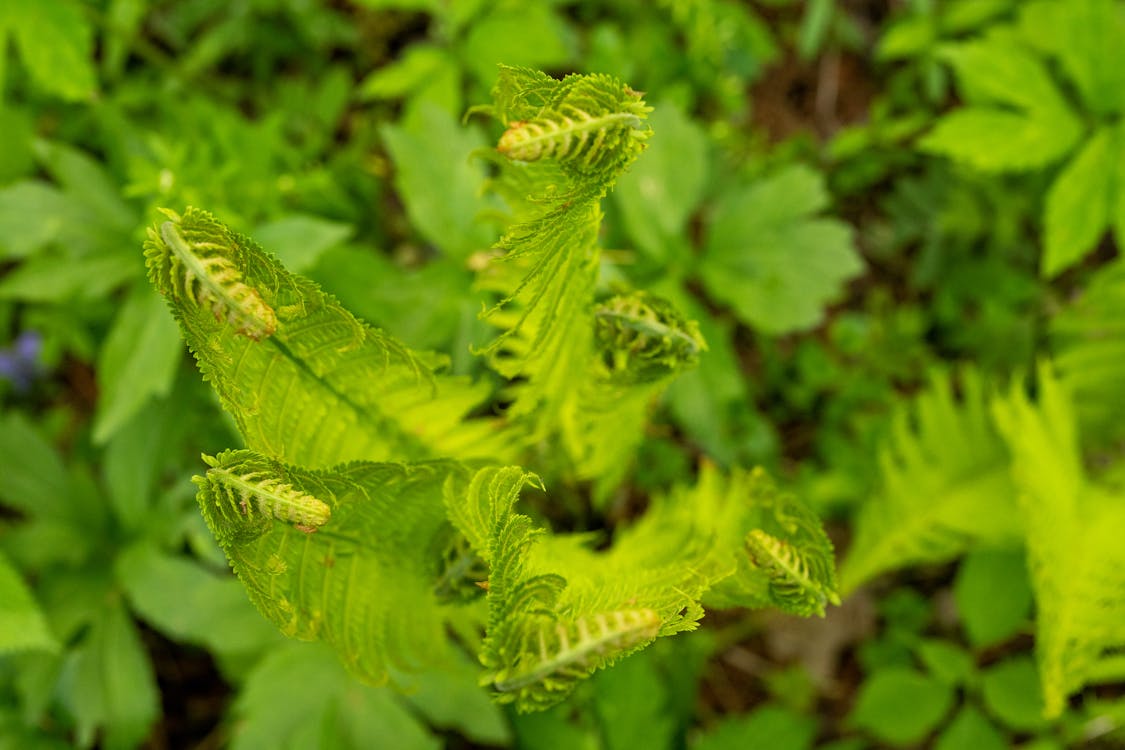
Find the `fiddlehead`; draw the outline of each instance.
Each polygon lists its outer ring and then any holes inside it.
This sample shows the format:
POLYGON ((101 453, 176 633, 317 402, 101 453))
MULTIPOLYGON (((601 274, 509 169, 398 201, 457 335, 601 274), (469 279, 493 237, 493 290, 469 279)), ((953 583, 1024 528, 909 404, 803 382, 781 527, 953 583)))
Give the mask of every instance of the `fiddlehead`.
POLYGON ((706 346, 695 321, 685 319, 670 302, 651 294, 639 291, 613 297, 598 305, 595 311, 595 343, 609 380, 621 384, 642 384, 663 379, 695 365, 706 346))
POLYGON ((252 519, 255 510, 263 516, 290 523, 299 529, 311 532, 326 524, 331 516, 331 508, 321 500, 276 477, 276 468, 272 471, 239 462, 237 452, 228 451, 216 457, 204 456, 204 461, 211 467, 200 483, 206 482, 211 491, 211 496, 222 511, 238 513, 252 519))
POLYGON ((278 323, 276 312, 263 298, 259 291, 245 282, 232 257, 238 252, 238 242, 228 228, 204 212, 189 207, 183 219, 172 211, 165 212, 171 219, 162 224, 159 231, 149 228, 145 252, 152 280, 162 292, 178 299, 185 299, 198 306, 207 306, 218 321, 225 320, 239 333, 257 341, 275 334, 278 323))
POLYGON ((486 677, 503 702, 519 700, 524 706, 549 705, 557 700, 557 696, 570 690, 574 682, 587 676, 595 669, 637 647, 642 646, 656 638, 662 625, 660 616, 652 609, 640 608, 597 613, 566 622, 543 621, 531 624, 523 630, 524 642, 515 663, 486 677))

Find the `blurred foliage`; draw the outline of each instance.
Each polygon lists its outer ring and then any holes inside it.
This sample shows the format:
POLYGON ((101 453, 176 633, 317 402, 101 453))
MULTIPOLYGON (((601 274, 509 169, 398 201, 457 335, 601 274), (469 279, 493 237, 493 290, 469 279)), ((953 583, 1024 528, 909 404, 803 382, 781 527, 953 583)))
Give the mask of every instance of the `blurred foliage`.
POLYGON ((0 747, 331 747, 487 745, 551 748, 681 747, 867 748, 926 742, 939 749, 1097 747, 1122 735, 1120 516, 1125 294, 1119 252, 1125 227, 1122 127, 1125 9, 1119 0, 754 0, 555 0, 539 3, 478 0, 39 0, 0 3, 0 549, 0 747), (490 338, 473 272, 508 217, 489 187, 496 173, 478 150, 500 131, 478 119, 460 123, 469 104, 486 101, 500 63, 614 74, 647 94, 655 136, 604 206, 601 279, 649 288, 696 320, 709 351, 665 393, 639 446, 638 470, 595 512, 586 486, 569 486, 543 513, 576 529, 612 529, 649 497, 691 482, 701 454, 727 469, 763 464, 824 513, 839 541, 848 596, 796 653, 779 645, 793 623, 720 612, 691 637, 663 642, 583 684, 570 702, 541 715, 513 716, 458 678, 402 695, 353 683, 320 646, 286 642, 253 610, 199 516, 189 482, 201 446, 211 454, 238 439, 177 341, 174 322, 144 280, 140 244, 159 207, 205 206, 408 346, 448 353, 454 374, 485 374, 477 349, 490 338))

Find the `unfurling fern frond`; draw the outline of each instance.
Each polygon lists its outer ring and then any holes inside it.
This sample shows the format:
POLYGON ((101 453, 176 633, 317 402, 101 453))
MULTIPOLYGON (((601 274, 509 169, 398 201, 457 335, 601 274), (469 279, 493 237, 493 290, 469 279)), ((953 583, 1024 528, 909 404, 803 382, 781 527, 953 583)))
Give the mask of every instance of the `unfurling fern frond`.
POLYGON ((480 656, 485 672, 481 682, 496 691, 496 700, 514 702, 519 710, 540 710, 564 698, 580 680, 660 637, 695 628, 703 613, 701 599, 715 591, 718 601, 729 606, 776 606, 799 614, 822 613, 827 602, 837 602, 831 545, 813 513, 789 496, 773 490, 761 473, 733 475, 729 482, 711 468, 705 469, 696 505, 683 496, 659 503, 632 527, 621 530, 609 550, 592 551, 589 535, 550 535, 514 509, 521 489, 535 479, 516 467, 482 469, 471 481, 464 496, 446 495, 446 503, 455 526, 488 563, 489 623, 480 656), (757 527, 767 534, 751 534, 757 527))
POLYGON ((276 476, 276 466, 271 470, 234 471, 227 463, 237 460, 237 453, 229 451, 214 457, 204 455, 203 460, 211 467, 206 476, 214 496, 225 498, 230 509, 250 517, 256 507, 262 515, 293 524, 300 530, 311 531, 326 524, 331 516, 331 508, 318 498, 296 489, 276 476))
POLYGON ((686 320, 671 303, 655 295, 636 291, 615 296, 597 305, 594 310, 594 353, 581 384, 564 396, 560 413, 561 438, 576 478, 595 482, 594 500, 600 506, 618 485, 628 471, 649 419, 650 406, 672 379, 681 372, 694 366, 706 345, 695 322, 686 320))
POLYGON ((484 679, 498 694, 502 702, 521 701, 526 708, 548 707, 569 692, 575 680, 584 678, 606 661, 648 644, 658 636, 662 623, 658 614, 650 609, 625 609, 609 612, 601 612, 569 622, 542 622, 526 627, 525 638, 517 663, 498 672, 486 675, 484 679))
POLYGON ((520 161, 534 161, 551 157, 569 174, 580 179, 575 188, 604 190, 640 151, 651 132, 643 123, 651 109, 644 102, 640 94, 607 75, 570 75, 560 81, 538 76, 532 80, 523 70, 503 67, 493 96, 496 103, 492 111, 508 128, 498 142, 497 150, 509 158, 520 161), (534 97, 515 93, 531 82, 534 97))
POLYGON ((249 239, 236 234, 206 212, 190 208, 150 234, 145 250, 151 281, 164 294, 205 377, 215 387, 250 448, 283 460, 318 469, 350 460, 414 460, 438 457, 501 457, 513 453, 513 441, 504 439, 496 421, 464 418, 488 395, 487 385, 436 374, 430 363, 441 363, 441 358, 413 353, 394 338, 358 320, 312 282, 290 273, 249 239), (218 321, 212 313, 224 310, 218 321))
POLYGON ((994 406, 997 423, 1012 452, 1012 471, 1019 489, 1019 507, 1025 522, 1030 574, 1038 605, 1036 649, 1046 717, 1060 716, 1070 695, 1090 684, 1125 681, 1125 666, 1120 658, 1125 649, 1125 548, 1120 537, 1125 526, 1125 498, 1120 487, 1103 487, 1090 481, 1083 466, 1074 409, 1065 387, 1048 367, 1040 367, 1037 380, 1037 402, 1030 401, 1022 383, 1014 384, 1008 397, 997 400, 994 406))
POLYGON ((586 365, 592 348, 586 322, 594 296, 598 266, 597 239, 601 216, 599 203, 621 172, 639 155, 650 130, 643 124, 649 110, 638 94, 612 77, 601 75, 571 75, 559 81, 525 69, 502 67, 489 111, 509 128, 500 140, 498 149, 507 156, 496 184, 512 184, 529 194, 526 200, 515 199, 513 224, 495 246, 498 253, 480 275, 482 286, 500 296, 500 302, 483 314, 503 331, 487 349, 491 364, 508 378, 524 378, 511 411, 512 417, 537 413, 534 432, 538 437, 557 429, 559 397, 574 387, 569 374, 586 365), (547 160, 558 169, 543 169, 538 165, 547 160))
POLYGON ((238 333, 255 340, 260 340, 273 334, 277 327, 277 316, 273 308, 265 302, 258 290, 246 284, 232 257, 239 253, 238 240, 227 227, 207 216, 200 216, 197 221, 184 225, 180 217, 173 212, 166 212, 170 219, 161 225, 159 232, 150 228, 146 251, 152 275, 166 280, 160 289, 197 305, 207 305, 217 321, 225 321, 238 333))
POLYGON ((647 292, 634 292, 615 296, 598 305, 595 310, 595 343, 609 382, 629 384, 649 383, 667 378, 695 365, 701 352, 706 350, 706 344, 695 321, 687 320, 670 302, 647 292))
POLYGON ((882 479, 881 490, 860 509, 855 537, 840 573, 845 593, 883 572, 915 564, 947 562, 961 554, 975 541, 1002 542, 1016 539, 1021 532, 1015 505, 1015 491, 1008 472, 1008 453, 995 428, 989 409, 989 395, 978 372, 966 369, 960 375, 961 400, 957 400, 955 381, 935 375, 928 389, 897 416, 879 454, 882 479))
POLYGON ((197 498, 204 517, 256 607, 286 635, 303 640, 321 639, 331 645, 351 672, 371 683, 385 682, 392 668, 397 674, 437 666, 452 657, 444 630, 446 616, 433 587, 440 574, 441 544, 450 533, 442 505, 443 488, 462 494, 470 476, 458 463, 436 462, 406 465, 357 462, 317 472, 283 464, 252 451, 236 449, 210 459, 206 476, 194 478, 199 489, 197 498))
POLYGON ((775 537, 760 529, 753 529, 747 535, 745 541, 747 551, 754 565, 765 572, 769 579, 769 597, 772 602, 777 602, 782 609, 796 614, 824 616, 826 604, 840 602, 835 590, 835 578, 831 557, 807 554, 797 545, 775 537))
POLYGON ((638 526, 648 525, 664 531, 645 531, 649 536, 678 535, 707 540, 710 564, 728 566, 729 572, 704 595, 706 605, 718 607, 776 607, 792 614, 824 616, 826 605, 839 603, 833 546, 815 513, 791 493, 781 491, 761 469, 723 474, 706 462, 694 487, 682 487, 657 501, 638 526))

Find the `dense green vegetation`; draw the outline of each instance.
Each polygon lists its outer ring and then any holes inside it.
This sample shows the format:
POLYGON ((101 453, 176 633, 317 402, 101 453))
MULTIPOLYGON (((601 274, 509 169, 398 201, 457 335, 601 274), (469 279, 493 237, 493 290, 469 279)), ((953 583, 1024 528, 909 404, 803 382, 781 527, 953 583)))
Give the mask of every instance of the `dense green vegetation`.
POLYGON ((1095 748, 1125 737, 1125 460, 1125 278, 1118 255, 1125 238, 1125 5, 1115 0, 724 1, 251 0, 40 0, 0 5, 0 675, 0 747, 122 747, 868 748, 1095 748))

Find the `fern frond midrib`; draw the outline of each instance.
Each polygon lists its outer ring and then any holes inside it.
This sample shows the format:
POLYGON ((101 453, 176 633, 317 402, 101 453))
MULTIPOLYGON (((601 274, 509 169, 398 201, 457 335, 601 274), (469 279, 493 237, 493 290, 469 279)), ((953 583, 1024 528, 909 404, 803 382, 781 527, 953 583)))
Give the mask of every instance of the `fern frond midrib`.
POLYGON ((530 146, 545 146, 569 136, 597 132, 621 124, 637 127, 641 121, 637 115, 629 112, 616 112, 595 116, 575 107, 575 112, 586 117, 578 120, 560 112, 558 114, 567 124, 560 124, 560 120, 549 116, 531 120, 521 124, 523 129, 532 124, 549 124, 554 127, 544 129, 542 133, 522 138, 513 146, 505 146, 502 142, 498 147, 499 152, 504 153, 517 147, 522 148, 530 146))
POLYGON ((382 436, 386 441, 402 447, 409 453, 416 455, 433 456, 434 451, 416 436, 405 429, 398 419, 376 409, 373 405, 360 403, 346 392, 338 388, 328 379, 316 373, 302 357, 297 355, 283 340, 281 336, 273 336, 254 345, 272 347, 284 358, 333 397, 353 410, 357 414, 366 416, 382 430, 391 430, 394 434, 382 436))

